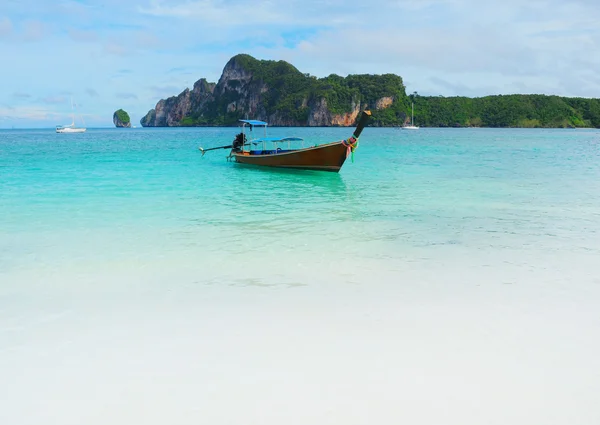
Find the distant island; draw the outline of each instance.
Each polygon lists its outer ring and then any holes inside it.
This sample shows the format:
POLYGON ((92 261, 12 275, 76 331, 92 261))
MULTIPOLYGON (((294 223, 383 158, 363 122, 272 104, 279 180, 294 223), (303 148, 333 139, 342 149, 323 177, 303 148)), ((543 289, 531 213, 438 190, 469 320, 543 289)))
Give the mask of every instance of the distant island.
POLYGON ((116 127, 123 128, 130 128, 131 126, 131 122, 130 117, 128 113, 122 109, 118 109, 120 110, 115 111, 113 115, 113 123, 114 123, 116 127))
POLYGON ((249 55, 239 54, 230 59, 225 66, 218 83, 212 83, 203 78, 197 81, 191 90, 186 89, 178 95, 160 100, 139 122, 146 127, 182 126, 236 126, 239 119, 249 118, 267 121, 272 126, 353 126, 361 110, 372 110, 371 126, 402 126, 410 120, 411 103, 414 103, 415 123, 422 127, 514 127, 553 128, 600 127, 600 99, 576 98, 542 95, 498 95, 476 98, 460 97, 420 96, 417 92, 407 95, 402 78, 394 74, 373 75, 367 74, 343 77, 333 74, 322 79, 303 73, 285 61, 258 60, 249 55))

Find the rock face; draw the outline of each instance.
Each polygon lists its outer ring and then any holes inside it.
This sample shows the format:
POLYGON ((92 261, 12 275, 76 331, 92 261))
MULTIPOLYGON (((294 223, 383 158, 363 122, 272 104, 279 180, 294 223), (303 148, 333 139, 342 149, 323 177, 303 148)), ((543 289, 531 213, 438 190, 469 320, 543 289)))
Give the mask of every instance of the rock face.
POLYGON ((287 62, 259 61, 248 55, 236 55, 227 62, 217 83, 210 83, 204 78, 197 81, 191 91, 187 88, 178 95, 161 100, 140 121, 141 125, 150 127, 171 126, 212 126, 235 125, 239 119, 254 119, 266 121, 272 126, 354 126, 361 111, 368 108, 379 111, 389 108, 404 109, 405 90, 400 77, 393 75, 392 83, 375 81, 378 76, 358 76, 354 84, 339 76, 332 76, 320 79, 303 74, 287 62), (383 89, 365 93, 358 88, 359 84, 369 87, 380 85, 383 89))
POLYGON ((113 115, 113 122, 116 127, 121 128, 130 128, 131 126, 131 121, 128 113, 122 109, 118 109, 120 110, 115 111, 113 115))
POLYGON ((140 122, 142 126, 154 127, 175 126, 186 125, 181 122, 195 111, 200 110, 208 101, 213 99, 213 93, 215 89, 215 83, 207 83, 206 79, 202 78, 195 83, 192 90, 186 89, 177 96, 174 96, 167 99, 161 99, 157 104, 155 108, 151 110, 142 118, 140 122))
POLYGON ((378 99, 375 105, 375 109, 378 110, 385 109, 392 105, 392 104, 394 100, 392 97, 383 97, 379 99, 378 99))

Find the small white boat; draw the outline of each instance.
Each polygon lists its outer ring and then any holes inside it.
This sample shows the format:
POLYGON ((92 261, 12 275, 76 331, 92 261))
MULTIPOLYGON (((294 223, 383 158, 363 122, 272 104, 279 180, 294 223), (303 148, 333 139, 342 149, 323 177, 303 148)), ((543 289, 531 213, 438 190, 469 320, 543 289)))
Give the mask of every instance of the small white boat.
POLYGON ((412 112, 411 121, 410 125, 406 125, 402 127, 402 129, 409 130, 415 130, 419 129, 419 127, 414 125, 414 103, 412 103, 412 112))
MULTIPOLYGON (((73 111, 72 118, 72 123, 68 125, 62 125, 56 126, 56 133, 82 133, 86 131, 86 127, 76 127, 75 124, 75 114, 73 111)), ((71 99, 72 107, 73 110, 73 103, 71 99)), ((83 117, 81 117, 82 123, 83 121, 83 117)))
POLYGON ((59 133, 82 133, 86 131, 86 128, 76 127, 72 123, 71 125, 59 126, 56 127, 56 132, 59 133))

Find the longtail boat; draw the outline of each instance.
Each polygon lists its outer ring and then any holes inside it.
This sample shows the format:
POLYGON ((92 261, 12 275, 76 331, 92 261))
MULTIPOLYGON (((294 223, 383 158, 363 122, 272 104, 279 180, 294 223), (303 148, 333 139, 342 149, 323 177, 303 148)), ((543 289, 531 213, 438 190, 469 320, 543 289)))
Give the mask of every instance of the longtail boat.
POLYGON ((358 145, 359 138, 371 115, 370 111, 363 111, 352 136, 347 139, 320 145, 315 145, 307 147, 292 148, 291 142, 300 142, 305 143, 303 139, 296 137, 285 137, 281 138, 267 137, 266 130, 268 125, 265 121, 251 120, 239 120, 242 124, 242 131, 235 136, 233 143, 229 145, 205 149, 199 148, 203 156, 207 151, 219 149, 231 149, 228 159, 241 164, 271 167, 338 172, 348 157, 353 154, 358 145), (253 127, 264 127, 264 137, 253 138, 253 127))

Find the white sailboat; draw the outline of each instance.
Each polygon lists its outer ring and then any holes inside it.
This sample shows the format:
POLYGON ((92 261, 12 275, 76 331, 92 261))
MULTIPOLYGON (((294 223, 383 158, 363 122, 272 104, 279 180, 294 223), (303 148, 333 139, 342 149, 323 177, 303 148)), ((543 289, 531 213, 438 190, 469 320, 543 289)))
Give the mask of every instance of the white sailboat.
MULTIPOLYGON (((72 119, 72 123, 68 125, 56 126, 56 133, 82 133, 86 131, 86 127, 76 127, 75 124, 75 115, 73 103, 71 98, 72 110, 73 110, 72 119)), ((84 126, 85 124, 83 118, 81 115, 81 119, 84 126)))
POLYGON ((415 130, 419 129, 419 127, 414 125, 414 103, 411 103, 412 107, 412 112, 411 121, 410 125, 406 125, 402 127, 402 129, 409 130, 415 130))

